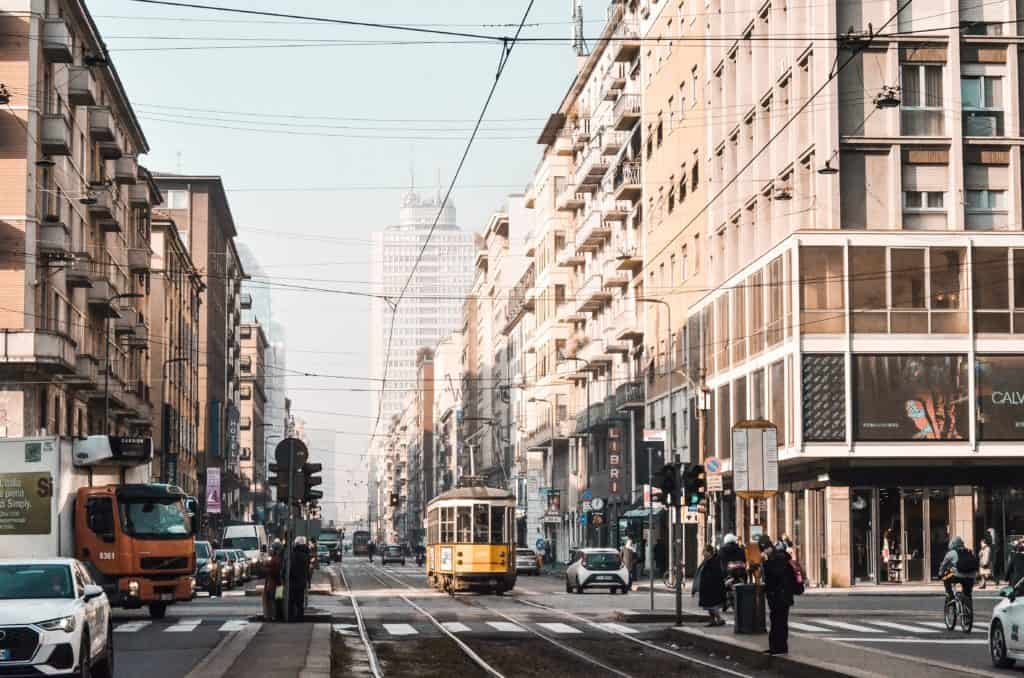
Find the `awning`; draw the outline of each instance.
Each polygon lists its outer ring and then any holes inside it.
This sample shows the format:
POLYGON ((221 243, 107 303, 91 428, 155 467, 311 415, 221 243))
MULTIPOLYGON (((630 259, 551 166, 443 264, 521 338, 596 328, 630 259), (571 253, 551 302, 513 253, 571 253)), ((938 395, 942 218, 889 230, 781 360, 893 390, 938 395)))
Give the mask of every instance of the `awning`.
MULTIPOLYGON (((646 508, 636 508, 628 511, 621 515, 620 518, 635 519, 645 519, 649 517, 650 513, 650 509, 646 508)), ((665 510, 663 506, 654 507, 653 513, 656 517, 665 510)))

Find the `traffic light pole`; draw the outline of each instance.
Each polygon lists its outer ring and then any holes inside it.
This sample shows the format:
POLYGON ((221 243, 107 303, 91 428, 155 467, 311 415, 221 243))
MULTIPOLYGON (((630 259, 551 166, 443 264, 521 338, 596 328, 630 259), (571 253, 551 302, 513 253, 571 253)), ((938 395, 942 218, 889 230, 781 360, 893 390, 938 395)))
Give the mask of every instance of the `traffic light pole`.
POLYGON ((293 512, 293 501, 295 494, 295 479, 296 467, 294 439, 290 437, 288 455, 289 463, 288 476, 287 523, 286 531, 287 539, 285 553, 286 554, 283 583, 284 587, 284 620, 287 624, 291 619, 291 573, 295 527, 293 512))

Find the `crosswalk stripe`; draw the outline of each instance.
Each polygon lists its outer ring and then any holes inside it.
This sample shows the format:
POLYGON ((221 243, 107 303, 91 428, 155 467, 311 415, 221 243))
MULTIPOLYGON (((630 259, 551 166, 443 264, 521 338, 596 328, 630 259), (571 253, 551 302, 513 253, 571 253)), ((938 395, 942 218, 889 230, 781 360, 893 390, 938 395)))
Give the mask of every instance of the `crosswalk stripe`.
POLYGON ((936 631, 931 628, 923 628, 919 626, 913 626, 906 624, 877 620, 872 622, 873 624, 884 627, 913 633, 935 633, 936 631))
POLYGON ((449 632, 456 633, 467 632, 471 629, 466 625, 462 623, 458 622, 443 622, 442 624, 449 632))
POLYGON ((525 629, 515 623, 502 621, 491 621, 486 624, 499 631, 506 632, 525 632, 525 629))
POLYGON ((391 636, 398 636, 415 635, 419 632, 409 624, 399 623, 401 624, 383 624, 384 627, 391 636))
MULTIPOLYGON (((250 625, 250 621, 242 619, 244 620, 230 620, 221 625, 218 630, 222 632, 236 632, 244 630, 250 625)), ((255 625, 257 631, 261 624, 257 622, 255 625)))
POLYGON ((566 635, 567 634, 582 634, 582 631, 563 623, 538 623, 537 626, 555 633, 566 635))
POLYGON ((638 632, 637 630, 624 625, 611 622, 604 622, 600 623, 593 623, 592 625, 597 628, 604 630, 610 633, 615 633, 634 634, 638 632))
POLYGON ((195 628, 199 626, 202 620, 198 619, 185 619, 177 621, 177 623, 165 629, 165 632, 190 632, 195 630, 195 628))
MULTIPOLYGON (((929 622, 918 622, 922 625, 942 630, 947 630, 946 625, 942 622, 927 621, 929 622)), ((977 625, 973 630, 974 633, 987 633, 987 627, 979 628, 977 625)), ((960 632, 960 628, 958 625, 956 631, 960 632)))
POLYGON ((823 627, 815 626, 814 625, 791 621, 789 624, 790 627, 799 631, 810 632, 827 632, 830 630, 823 627))
POLYGON ((114 630, 115 633, 129 633, 136 632, 150 625, 151 621, 139 621, 137 622, 131 622, 119 624, 114 630))
POLYGON ((855 624, 834 620, 819 618, 811 619, 816 624, 821 624, 851 631, 854 631, 864 633, 883 633, 880 629, 873 628, 866 626, 855 624))

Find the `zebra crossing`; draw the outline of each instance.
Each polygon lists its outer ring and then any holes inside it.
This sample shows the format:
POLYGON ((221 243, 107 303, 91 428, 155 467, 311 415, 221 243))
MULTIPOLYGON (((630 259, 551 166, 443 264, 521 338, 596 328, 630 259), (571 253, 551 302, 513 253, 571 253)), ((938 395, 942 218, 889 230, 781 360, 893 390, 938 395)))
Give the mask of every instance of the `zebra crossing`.
MULTIPOLYGON (((885 619, 866 619, 860 618, 844 620, 823 617, 801 616, 797 618, 791 618, 789 624, 790 630, 799 633, 829 636, 857 634, 858 638, 866 641, 875 640, 882 642, 890 642, 894 637, 903 638, 910 636, 933 637, 937 642, 942 640, 941 632, 950 633, 942 621, 931 621, 915 619, 892 621, 885 619)), ((987 626, 976 623, 971 635, 987 633, 987 626)), ((965 635, 958 628, 954 633, 961 637, 965 635)))
POLYGON ((227 633, 238 632, 250 627, 258 631, 262 624, 258 622, 253 622, 243 619, 221 620, 199 619, 193 618, 189 619, 179 619, 169 624, 161 623, 156 623, 146 620, 119 623, 114 626, 114 634, 121 634, 138 633, 142 631, 155 631, 167 633, 192 633, 201 627, 217 626, 217 631, 227 633))
MULTIPOLYGON (((646 630, 623 623, 609 622, 570 623, 547 621, 512 621, 501 619, 486 620, 441 621, 442 626, 449 632, 456 635, 463 634, 477 636, 498 634, 511 636, 526 635, 533 630, 549 636, 568 637, 588 635, 617 635, 621 634, 634 635, 642 633, 646 630)), ((372 634, 378 639, 396 640, 414 638, 418 636, 432 637, 437 635, 437 628, 428 622, 419 620, 411 622, 385 622, 368 624, 372 634)), ((351 633, 347 625, 337 625, 336 630, 346 634, 351 633)))

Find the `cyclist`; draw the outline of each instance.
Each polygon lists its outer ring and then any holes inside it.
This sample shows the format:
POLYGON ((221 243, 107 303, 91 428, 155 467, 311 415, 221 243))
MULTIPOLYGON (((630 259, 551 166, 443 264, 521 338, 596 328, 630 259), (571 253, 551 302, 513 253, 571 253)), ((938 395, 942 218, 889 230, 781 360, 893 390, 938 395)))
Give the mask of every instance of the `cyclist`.
POLYGON ((969 607, 973 608, 972 590, 978 570, 978 561, 976 556, 966 547, 962 538, 957 536, 951 539, 949 543, 949 549, 939 568, 939 575, 943 579, 946 595, 946 603, 949 604, 953 600, 955 584, 960 583, 965 600, 969 607))

